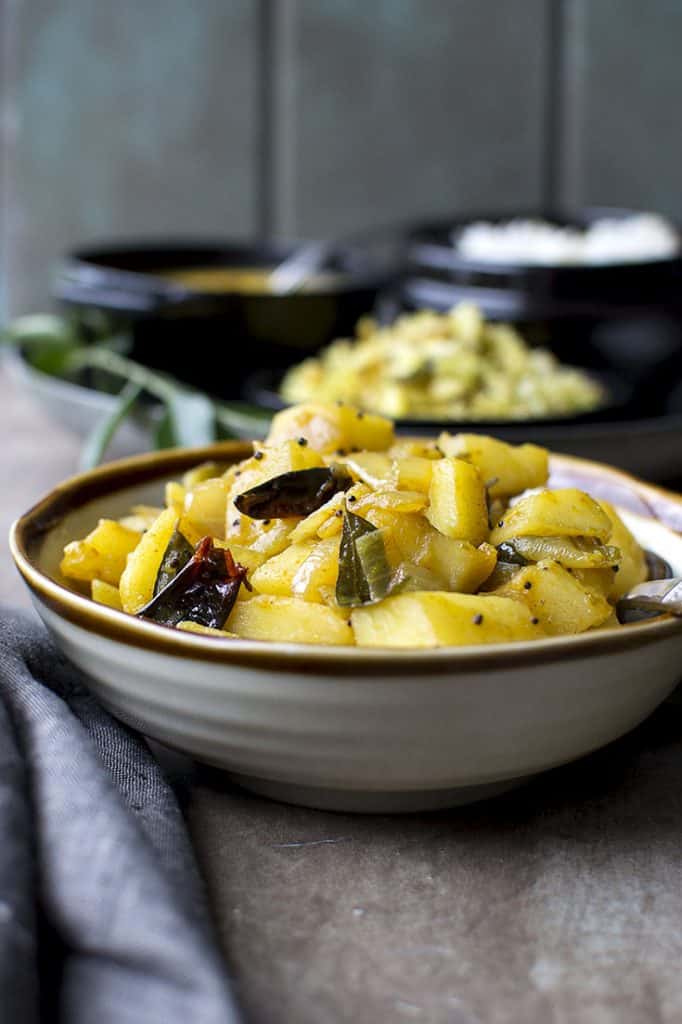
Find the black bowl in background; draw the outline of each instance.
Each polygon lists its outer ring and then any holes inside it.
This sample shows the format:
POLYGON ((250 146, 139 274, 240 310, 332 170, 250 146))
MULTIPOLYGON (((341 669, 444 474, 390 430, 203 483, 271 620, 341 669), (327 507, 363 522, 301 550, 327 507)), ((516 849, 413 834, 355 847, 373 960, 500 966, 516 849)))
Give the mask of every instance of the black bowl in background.
POLYGON ((155 243, 135 243, 79 249, 65 259, 57 271, 53 292, 55 299, 79 315, 87 323, 102 317, 115 329, 130 329, 133 342, 132 357, 223 398, 240 396, 245 375, 262 366, 285 367, 339 336, 352 334, 358 318, 372 311, 380 292, 390 279, 387 267, 373 265, 371 257, 358 246, 337 248, 325 265, 323 273, 329 275, 329 284, 291 294, 223 292, 211 293, 196 291, 157 275, 159 271, 203 267, 275 267, 299 246, 291 244, 265 243, 166 241, 155 243))
MULTIPOLYGON (((460 254, 454 243, 457 233, 476 221, 509 222, 510 214, 484 213, 414 227, 407 236, 407 274, 482 294, 488 304, 494 304, 502 317, 525 320, 576 315, 601 316, 606 312, 620 314, 673 307, 682 312, 682 252, 670 258, 632 262, 595 264, 530 264, 473 260, 460 254)), ((606 217, 621 220, 644 212, 630 209, 594 207, 566 213, 524 212, 514 213, 514 219, 541 219, 562 227, 584 228, 594 221, 606 217)))
MULTIPOLYGON (((396 308, 411 310, 426 306, 443 311, 463 300, 477 304, 487 318, 517 325, 529 342, 550 348, 564 362, 595 369, 609 369, 629 377, 653 413, 663 405, 668 388, 679 379, 682 368, 682 254, 669 259, 631 263, 592 265, 545 265, 484 262, 468 259, 458 253, 452 235, 474 221, 507 222, 511 215, 487 212, 462 218, 455 217, 413 227, 408 233, 406 261, 401 283, 395 293, 396 308)), ((641 212, 622 208, 589 208, 570 213, 519 211, 513 216, 544 219, 562 226, 584 227, 600 217, 623 218, 641 212)))

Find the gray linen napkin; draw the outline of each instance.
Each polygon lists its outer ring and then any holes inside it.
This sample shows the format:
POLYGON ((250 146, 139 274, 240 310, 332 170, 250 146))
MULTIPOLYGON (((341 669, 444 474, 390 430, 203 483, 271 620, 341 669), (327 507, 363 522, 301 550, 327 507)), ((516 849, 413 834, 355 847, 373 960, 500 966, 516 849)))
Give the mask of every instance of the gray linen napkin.
POLYGON ((4 609, 0 613, 0 1019, 19 1024, 53 1020, 65 1024, 230 1024, 239 1020, 211 928, 200 881, 175 795, 143 741, 111 718, 89 694, 77 670, 60 656, 35 618, 4 609))

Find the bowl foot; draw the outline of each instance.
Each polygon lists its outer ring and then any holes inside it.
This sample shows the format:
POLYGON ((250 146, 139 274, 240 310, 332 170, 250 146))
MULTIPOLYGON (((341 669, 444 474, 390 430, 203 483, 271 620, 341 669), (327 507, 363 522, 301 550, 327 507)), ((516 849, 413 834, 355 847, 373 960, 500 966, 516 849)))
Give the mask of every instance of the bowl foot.
POLYGON ((500 795, 529 781, 533 776, 527 776, 499 782, 434 790, 394 791, 373 791, 330 789, 268 780, 229 772, 230 779, 243 788, 260 795, 282 802, 328 811, 360 813, 414 813, 460 806, 500 795))

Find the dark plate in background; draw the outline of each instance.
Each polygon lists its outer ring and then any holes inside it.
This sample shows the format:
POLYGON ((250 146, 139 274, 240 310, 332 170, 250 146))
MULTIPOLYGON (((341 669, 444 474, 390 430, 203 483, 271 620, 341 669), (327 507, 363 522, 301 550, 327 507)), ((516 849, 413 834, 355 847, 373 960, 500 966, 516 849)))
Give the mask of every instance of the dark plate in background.
POLYGON ((96 317, 107 318, 114 328, 130 329, 133 340, 132 358, 222 397, 238 397, 245 374, 264 364, 283 367, 341 335, 351 334, 358 319, 373 309, 380 291, 388 283, 387 271, 373 264, 361 247, 338 247, 324 271, 336 275, 327 287, 287 295, 228 292, 216 294, 196 291, 156 275, 154 271, 198 267, 275 267, 298 247, 293 244, 187 241, 98 246, 75 251, 58 267, 53 294, 60 303, 86 320, 96 317))
MULTIPOLYGON (((646 415, 658 415, 682 372, 682 257, 633 263, 594 265, 537 265, 475 261, 458 254, 452 235, 474 221, 508 222, 511 214, 488 211, 462 218, 455 217, 413 227, 408 234, 404 272, 394 295, 397 307, 408 310, 427 306, 442 311, 464 300, 477 304, 488 319, 506 321, 516 325, 529 342, 550 348, 562 362, 626 375, 636 387, 646 415)), ((573 212, 519 211, 513 217, 540 218, 562 226, 584 227, 602 217, 621 219, 643 212, 624 208, 587 208, 573 212)))
MULTIPOLYGON (((571 454, 616 466, 651 480, 679 483, 682 465, 682 390, 674 403, 654 414, 637 413, 637 395, 629 393, 627 382, 605 374, 603 382, 617 388, 621 403, 595 413, 561 419, 493 422, 400 420, 395 424, 401 434, 432 434, 446 429, 450 432, 489 433, 512 444, 531 442, 544 446, 555 452, 571 454), (630 394, 629 402, 624 400, 630 394)), ((270 371, 260 371, 247 382, 247 396, 274 411, 286 407, 277 390, 281 375, 270 371)))

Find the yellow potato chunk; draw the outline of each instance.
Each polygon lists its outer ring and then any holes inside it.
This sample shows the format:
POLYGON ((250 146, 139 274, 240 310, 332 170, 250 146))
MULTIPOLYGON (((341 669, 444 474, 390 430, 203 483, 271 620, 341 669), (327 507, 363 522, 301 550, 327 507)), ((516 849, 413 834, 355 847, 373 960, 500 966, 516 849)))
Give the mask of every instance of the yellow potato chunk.
POLYGON ((266 480, 285 473, 320 467, 324 465, 321 455, 308 444, 301 444, 299 440, 287 440, 280 444, 273 446, 258 446, 264 457, 261 461, 262 480, 266 480))
POLYGON ((496 550, 489 543, 484 543, 477 547, 466 541, 455 540, 435 532, 429 538, 426 554, 417 559, 419 563, 439 575, 443 582, 443 589, 464 593, 474 593, 491 574, 495 568, 497 560, 496 550))
POLYGON ((416 456, 408 456, 395 461, 398 480, 398 486, 402 489, 422 492, 428 495, 432 477, 433 459, 416 456))
POLYGON ((396 548, 397 555, 393 567, 398 568, 401 563, 413 563, 420 564, 423 558, 429 553, 431 537, 440 536, 428 522, 422 514, 416 513, 397 514, 390 510, 378 509, 370 509, 367 519, 376 527, 385 531, 390 535, 392 545, 396 548))
POLYGON ((141 539, 138 545, 130 555, 120 580, 120 592, 123 609, 127 612, 135 614, 151 600, 155 583, 160 565, 169 542, 178 524, 178 516, 173 508, 163 511, 141 539))
POLYGON ((609 518, 612 528, 609 544, 619 549, 620 555, 616 572, 612 569, 610 574, 611 580, 606 596, 613 601, 617 600, 637 584, 647 580, 647 569, 644 552, 613 506, 605 501, 601 501, 600 505, 609 518))
POLYGON ((157 506, 151 506, 140 504, 132 507, 131 512, 128 516, 118 519, 121 525, 140 534, 146 531, 159 515, 163 509, 157 506))
POLYGON ((324 595, 329 593, 336 585, 339 569, 339 555, 340 537, 336 536, 317 542, 308 556, 297 569, 292 581, 291 588, 293 594, 308 601, 325 602, 324 595))
MULTIPOLYGON (((249 570, 249 582, 252 574, 266 561, 266 556, 262 553, 246 547, 230 542, 223 540, 215 540, 215 546, 224 549, 229 549, 235 562, 240 564, 249 570)), ((240 596, 244 589, 240 588, 240 596)))
POLYGON ((363 412, 351 406, 337 403, 333 405, 311 403, 287 408, 273 417, 267 444, 275 444, 304 437, 315 451, 325 454, 355 448, 373 451, 385 451, 395 439, 392 421, 382 417, 363 412))
POLYGON ((326 524, 330 517, 335 517, 335 513, 343 508, 346 496, 345 492, 339 492, 318 509, 297 523, 290 536, 290 542, 297 543, 311 539, 318 535, 318 531, 326 524))
POLYGON ((324 523, 320 527, 317 532, 318 538, 323 539, 336 536, 342 532, 343 518, 335 514, 328 517, 324 523))
POLYGON ((222 477, 213 477, 197 484, 193 490, 187 492, 184 499, 184 509, 182 519, 183 532, 194 544, 205 535, 221 539, 225 537, 226 514, 229 490, 228 482, 222 477))
POLYGON ((251 581, 254 589, 261 593, 282 596, 291 596, 293 580, 298 570, 315 548, 314 542, 308 541, 297 544, 292 544, 279 553, 268 559, 252 574, 251 581))
POLYGON ((309 602, 297 597, 279 597, 262 594, 235 606, 227 622, 229 629, 241 637, 250 639, 313 644, 351 645, 355 642, 348 616, 326 605, 309 602))
POLYGON ((108 519, 100 519, 97 526, 84 539, 71 542, 65 547, 60 569, 63 575, 73 579, 90 582, 97 578, 109 584, 117 585, 125 568, 128 555, 134 550, 140 541, 141 533, 130 529, 118 522, 108 519))
POLYGON ((488 538, 488 518, 485 487, 476 467, 460 459, 454 458, 445 458, 433 462, 432 476, 429 492, 429 507, 426 514, 433 526, 446 536, 459 540, 466 540, 477 546, 488 538))
POLYGON ((438 444, 447 456, 466 457, 478 469, 491 498, 513 496, 527 489, 539 487, 546 483, 548 476, 548 450, 532 444, 512 445, 488 436, 464 433, 451 436, 446 433, 440 436, 438 444))
POLYGON ((612 531, 611 520, 599 503, 582 491, 575 489, 563 489, 552 491, 543 491, 523 498, 506 512, 491 533, 490 542, 496 546, 505 541, 518 536, 576 536, 595 537, 602 543, 609 539, 612 531))
POLYGON ((520 603, 509 598, 486 595, 471 595, 437 592, 415 592, 395 595, 375 605, 353 610, 351 619, 357 645, 361 646, 382 647, 428 647, 483 644, 535 639, 543 635, 542 628, 532 622, 532 616, 520 603))
POLYGON ((223 472, 225 467, 214 461, 209 460, 201 463, 195 467, 183 474, 181 485, 186 490, 191 490, 199 484, 206 480, 220 476, 223 472))
POLYGON ((297 523, 290 535, 290 543, 297 543, 317 537, 322 538, 337 534, 342 529, 342 516, 337 515, 348 501, 351 508, 361 498, 370 493, 370 488, 365 484, 357 483, 346 492, 340 492, 336 494, 318 509, 297 523))
POLYGON ((600 625, 608 619, 613 611, 607 600, 595 591, 585 589, 572 573, 555 562, 540 562, 520 569, 508 583, 495 591, 497 595, 516 599, 526 606, 548 635, 579 633, 600 625))
POLYGON ((243 515, 233 521, 238 526, 232 526, 228 531, 227 541, 241 546, 247 547, 269 558, 283 551, 289 545, 291 533, 300 520, 294 519, 287 519, 266 521, 253 520, 243 515))
POLYGON ((393 486, 397 484, 398 475, 395 462, 386 455, 380 452, 363 451, 337 460, 344 464, 354 477, 374 488, 384 486, 393 486))
POLYGON ((607 568, 591 569, 572 569, 572 576, 586 589, 596 593, 600 596, 609 599, 613 586, 616 575, 612 567, 607 568))
POLYGON ((379 509, 400 513, 418 512, 426 506, 427 498, 423 493, 415 491, 403 491, 386 488, 372 491, 350 506, 354 512, 361 516, 366 516, 370 510, 379 509))
POLYGON ((433 460, 441 458, 443 453, 438 444, 433 441, 399 437, 393 443, 388 450, 387 454, 394 459, 400 460, 404 458, 418 457, 433 460))
POLYGON ((165 487, 165 505, 169 508, 175 508, 176 512, 180 515, 184 508, 185 499, 187 494, 187 489, 181 484, 176 481, 168 481, 165 487))
POLYGON ((118 587, 99 579, 93 579, 91 586, 91 593, 92 599, 98 603, 102 604, 117 610, 122 610, 122 606, 118 587))
POLYGON ((219 638, 229 638, 233 639, 238 638, 236 634, 228 631, 206 626, 189 620, 179 622, 176 628, 182 631, 202 635, 211 636, 219 638))

